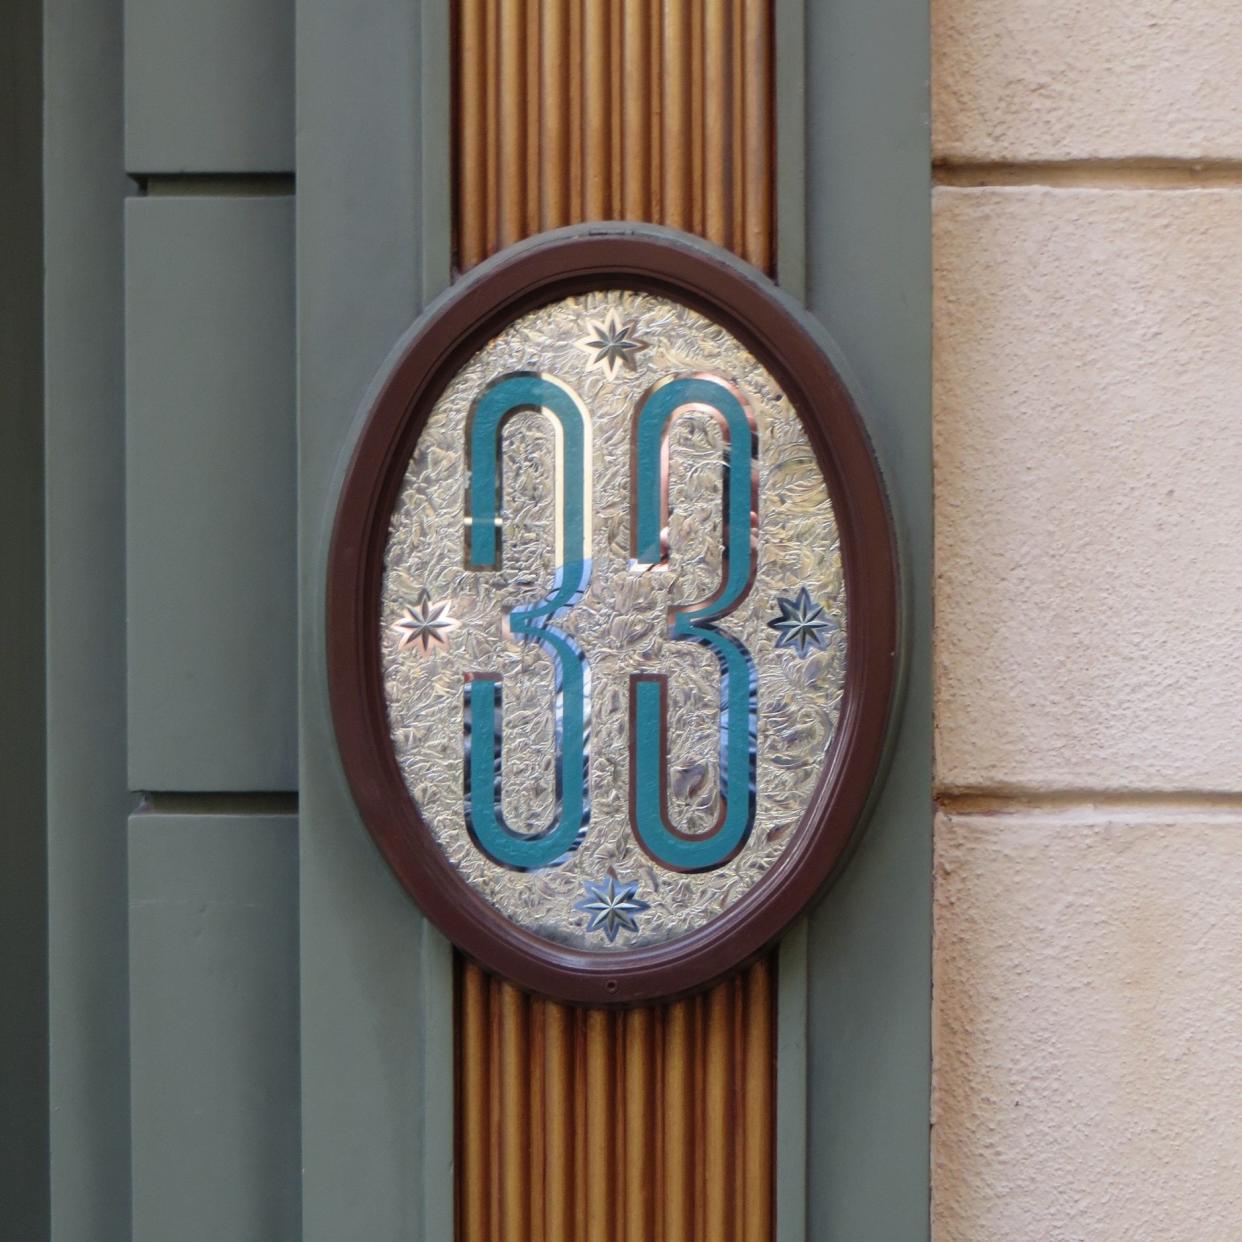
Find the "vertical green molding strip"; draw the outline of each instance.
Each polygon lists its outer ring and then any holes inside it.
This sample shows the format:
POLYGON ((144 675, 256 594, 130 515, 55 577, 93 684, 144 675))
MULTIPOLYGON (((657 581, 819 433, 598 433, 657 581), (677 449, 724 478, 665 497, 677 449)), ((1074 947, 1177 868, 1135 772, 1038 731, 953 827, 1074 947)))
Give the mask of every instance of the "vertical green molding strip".
POLYGON ((303 1165, 303 1236, 306 1242, 444 1242, 452 1236, 452 973, 449 947, 418 913, 377 851, 356 813, 336 757, 324 675, 323 618, 327 536, 356 412, 387 351, 447 279, 451 245, 448 205, 448 0, 369 4, 365 18, 331 0, 296 0, 298 371, 299 394, 300 878, 303 1165))
POLYGON ((47 620, 48 960, 50 1231, 52 1242, 130 1242, 130 1176, 126 824, 135 800, 127 793, 125 676, 123 206, 129 183, 123 173, 122 10, 120 0, 44 0, 44 249, 47 620))
POLYGON ((931 937, 931 543, 929 19, 926 0, 831 0, 807 5, 806 211, 807 303, 827 327, 845 360, 893 499, 904 570, 906 689, 898 708, 891 762, 858 850, 808 925, 808 1239, 836 1242, 917 1242, 928 1237, 931 937))
POLYGON ((929 12, 925 0, 776 0, 778 279, 829 328, 864 414, 894 502, 904 564, 905 686, 896 717, 891 764, 855 855, 824 900, 785 937, 780 954, 777 1117, 777 1242, 916 1242, 929 1236, 931 845, 930 575, 931 547, 929 12))

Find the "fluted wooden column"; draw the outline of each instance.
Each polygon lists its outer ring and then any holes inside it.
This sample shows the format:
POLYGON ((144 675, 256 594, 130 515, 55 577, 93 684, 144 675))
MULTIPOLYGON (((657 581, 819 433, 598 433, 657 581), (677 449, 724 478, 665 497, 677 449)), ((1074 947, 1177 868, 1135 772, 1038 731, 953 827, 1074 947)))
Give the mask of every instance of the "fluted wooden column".
POLYGON ((771 0, 456 0, 455 230, 457 267, 462 271, 527 234, 581 220, 642 219, 699 232, 767 271, 773 256, 772 176, 774 150, 771 0))
MULTIPOLYGON (((458 967, 457 1052, 457 1231, 460 1242, 771 1242, 774 1141, 774 958, 695 998, 622 1012, 574 1009, 530 996, 461 960, 458 967)), ((771 0, 457 0, 455 7, 455 259, 461 271, 527 234, 587 219, 642 219, 701 233, 766 271, 773 260, 772 174, 774 145, 771 0)))

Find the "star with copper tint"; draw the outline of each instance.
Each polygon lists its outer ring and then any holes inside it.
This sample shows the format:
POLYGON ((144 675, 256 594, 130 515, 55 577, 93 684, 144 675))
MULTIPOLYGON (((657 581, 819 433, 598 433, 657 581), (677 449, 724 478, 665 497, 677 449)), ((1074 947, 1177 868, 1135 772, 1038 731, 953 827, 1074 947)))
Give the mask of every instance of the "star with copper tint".
POLYGON ((461 623, 449 615, 449 600, 431 603, 428 591, 423 589, 415 606, 406 608, 403 616, 390 627, 399 635, 398 651, 414 648, 418 655, 426 655, 434 648, 447 649, 447 635, 460 628, 461 623))
POLYGON ((634 355, 648 347, 649 343, 635 336, 638 319, 623 324, 615 310, 609 310, 602 323, 594 320, 588 321, 589 334, 575 342, 575 347, 591 356, 587 370, 603 369, 609 378, 614 378, 623 366, 630 371, 636 370, 634 355))

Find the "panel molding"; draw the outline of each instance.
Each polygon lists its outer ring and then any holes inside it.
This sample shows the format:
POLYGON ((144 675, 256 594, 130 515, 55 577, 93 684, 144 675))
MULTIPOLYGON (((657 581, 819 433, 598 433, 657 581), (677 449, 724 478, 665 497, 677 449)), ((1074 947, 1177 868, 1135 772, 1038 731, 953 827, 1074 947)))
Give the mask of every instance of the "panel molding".
POLYGON ((296 0, 299 400, 300 834, 303 1162, 302 1195, 304 1242, 337 1242, 344 1237, 439 1242, 451 1237, 453 1213, 452 1124, 451 950, 408 900, 380 858, 357 815, 337 762, 324 675, 323 619, 326 542, 356 413, 383 357, 424 305, 447 285, 451 238, 447 200, 449 181, 448 0, 367 5, 365 21, 332 0, 296 0))
POLYGON ((126 782, 124 439, 123 207, 129 184, 123 172, 122 0, 44 0, 44 236, 46 538, 47 598, 48 927, 51 1234, 52 1242, 131 1242, 126 823, 135 802, 126 782), (89 618, 89 641, 83 641, 83 618, 89 618))

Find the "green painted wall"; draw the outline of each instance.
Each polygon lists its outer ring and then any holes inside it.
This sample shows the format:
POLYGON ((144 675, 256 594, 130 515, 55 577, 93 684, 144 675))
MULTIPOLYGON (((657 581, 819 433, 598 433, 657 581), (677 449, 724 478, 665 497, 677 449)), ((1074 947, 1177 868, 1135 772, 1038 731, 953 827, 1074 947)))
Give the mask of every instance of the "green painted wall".
MULTIPOLYGON (((357 410, 392 344, 449 277, 447 2, 238 0, 170 22, 147 0, 44 0, 45 418, 5 419, 7 487, 6 576, 39 582, 40 456, 46 436, 46 587, 8 604, 34 658, 0 664, 30 739, 14 788, 39 824, 47 788, 47 836, 6 834, 5 951, 17 968, 2 1036, 28 1067, 15 1098, 41 1138, 16 1150, 29 1237, 81 1242, 163 1239, 180 1205, 193 1205, 200 1236, 442 1242, 451 1232, 451 980, 449 948, 410 905, 358 822, 336 761, 322 675, 322 588, 327 529, 357 410), (187 916, 233 902, 260 907, 243 927, 187 916), (184 1083, 160 1058, 177 1041, 186 1043, 184 1083), (173 630, 188 600, 204 639, 173 630), (214 496, 250 507, 212 523, 214 496), (46 633, 47 719, 42 723, 41 633, 46 633), (14 956, 11 920, 32 933, 14 956), (131 789, 156 792, 143 814, 131 789), (47 946, 39 943, 47 875, 47 946), (178 1143, 195 1159, 167 1162, 178 1143)), ((783 954, 781 1241, 903 1242, 926 1237, 930 954, 930 546, 928 14, 915 0, 779 0, 783 65, 780 106, 781 280, 809 303, 840 347, 896 497, 907 553, 908 675, 890 775, 856 857, 783 954)), ((22 410, 38 409, 39 277, 28 247, 4 308, 24 325, 22 410)), ((38 238, 38 197, 4 204, 27 237, 38 238)), ((25 153, 37 171, 38 115, 20 112, 25 153)), ((29 38, 16 82, 38 98, 29 38)), ((37 43, 39 6, 21 0, 25 23, 37 43)))

